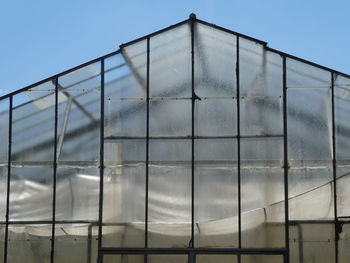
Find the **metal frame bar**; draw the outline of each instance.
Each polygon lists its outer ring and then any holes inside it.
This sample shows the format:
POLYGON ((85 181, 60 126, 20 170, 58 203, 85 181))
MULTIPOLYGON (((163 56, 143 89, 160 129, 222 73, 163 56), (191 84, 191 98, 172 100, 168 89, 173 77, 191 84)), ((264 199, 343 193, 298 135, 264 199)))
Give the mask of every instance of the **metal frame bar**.
MULTIPOLYGON (((240 127, 240 71, 239 64, 240 66, 239 57, 240 56, 239 49, 239 36, 237 36, 236 39, 236 90, 237 104, 236 102, 237 110, 237 170, 238 182, 237 180, 238 188, 238 247, 242 249, 242 244, 241 223, 242 225, 241 218, 241 159, 240 152, 241 154, 240 143, 241 136, 240 127)), ((238 255, 238 263, 240 263, 241 259, 240 255, 238 255)))
POLYGON ((334 73, 331 73, 331 94, 332 116, 332 142, 333 154, 332 158, 333 174, 333 194, 334 206, 334 210, 335 242, 335 263, 338 263, 339 259, 339 227, 338 217, 337 206, 337 174, 336 153, 336 139, 335 118, 335 91, 334 86, 335 78, 334 73))
POLYGON ((6 206, 6 219, 5 234, 4 255, 4 263, 7 263, 8 237, 9 217, 9 209, 10 189, 11 169, 11 159, 12 139, 12 116, 13 100, 13 96, 9 96, 9 128, 8 133, 9 131, 8 138, 8 160, 7 181, 7 185, 6 206))
POLYGON ((53 171, 53 196, 52 205, 53 203, 52 212, 52 228, 51 247, 51 255, 50 262, 53 263, 54 261, 55 236, 56 216, 56 185, 57 179, 56 181, 57 169, 57 139, 58 119, 58 78, 56 78, 54 83, 55 87, 55 107, 54 112, 55 110, 54 131, 54 150, 53 171))
POLYGON ((287 110, 287 78, 286 61, 286 57, 282 55, 283 71, 283 79, 282 77, 283 83, 283 115, 284 147, 284 166, 283 164, 284 172, 284 195, 285 223, 285 244, 287 251, 286 256, 285 254, 284 261, 285 263, 289 263, 289 255, 290 251, 289 240, 289 206, 288 181, 288 173, 289 169, 288 156, 288 143, 287 110))
POLYGON ((195 113, 195 101, 197 96, 195 94, 194 70, 194 24, 196 19, 193 15, 190 19, 191 35, 191 82, 192 98, 191 105, 192 103, 191 116, 192 117, 191 124, 192 124, 191 131, 191 186, 191 240, 189 246, 190 248, 194 248, 194 229, 195 225, 194 214, 194 175, 195 177, 194 168, 195 164, 194 160, 195 156, 194 157, 195 145, 194 137, 195 133, 194 123, 195 113))
MULTIPOLYGON (((150 140, 149 132, 149 128, 150 124, 149 119, 149 111, 150 89, 149 81, 150 71, 150 38, 147 38, 147 67, 146 78, 147 76, 146 83, 146 165, 145 170, 146 168, 145 174, 146 172, 145 193, 145 248, 148 248, 148 211, 149 195, 148 197, 149 191, 149 138, 150 140)), ((145 255, 144 263, 148 262, 147 261, 147 256, 145 255)))
POLYGON ((100 153, 99 174, 100 178, 99 193, 99 213, 98 234, 98 257, 97 261, 101 263, 103 262, 103 255, 101 254, 102 242, 102 236, 103 214, 103 206, 104 174, 104 59, 101 59, 100 64, 101 70, 100 68, 101 74, 101 79, 100 110, 101 108, 100 117, 100 153))

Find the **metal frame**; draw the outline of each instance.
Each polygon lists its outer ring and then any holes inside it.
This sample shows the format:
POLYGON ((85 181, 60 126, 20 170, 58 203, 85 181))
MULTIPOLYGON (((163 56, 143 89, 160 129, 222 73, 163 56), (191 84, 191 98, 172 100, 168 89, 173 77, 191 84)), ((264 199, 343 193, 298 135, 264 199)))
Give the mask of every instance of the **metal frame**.
MULTIPOLYGON (((4 263, 7 263, 7 256, 9 232, 9 225, 24 224, 52 224, 51 250, 50 261, 54 263, 55 233, 56 224, 80 223, 89 224, 89 238, 91 239, 92 226, 98 226, 98 262, 103 263, 103 255, 120 254, 138 254, 143 255, 146 263, 149 254, 180 254, 189 256, 189 262, 195 262, 196 254, 226 254, 237 255, 239 263, 241 255, 259 254, 264 255, 283 255, 285 263, 288 263, 290 250, 289 231, 290 226, 303 224, 334 223, 335 235, 335 263, 339 262, 339 235, 342 223, 350 223, 346 221, 339 222, 337 208, 337 181, 335 107, 335 90, 334 83, 337 75, 350 78, 350 75, 345 74, 268 47, 266 42, 202 21, 191 15, 189 19, 135 40, 121 45, 119 50, 88 62, 1 97, 0 100, 9 99, 8 154, 7 173, 6 216, 5 228, 4 263), (289 171, 288 154, 288 131, 287 108, 288 102, 287 93, 287 59, 293 59, 330 72, 331 82, 332 148, 334 220, 322 221, 289 221, 289 191, 288 175, 289 171), (63 89, 59 84, 58 79, 62 76, 96 62, 100 62, 101 67, 100 98, 100 117, 99 126, 100 130, 99 177, 99 221, 86 221, 82 220, 72 221, 56 221, 56 185, 57 161, 59 153, 61 137, 58 139, 58 93, 63 89), (9 207, 12 158, 12 130, 13 96, 51 80, 55 86, 55 99, 54 142, 52 220, 46 221, 19 221, 13 222, 9 220, 9 207), (252 137, 283 137, 284 201, 285 231, 285 248, 242 248, 241 187, 241 138, 250 138, 252 137), (194 210, 195 202, 194 198, 195 139, 228 138, 237 140, 238 202, 238 248, 196 248, 194 240, 195 217, 194 210), (148 244, 148 213, 149 163, 149 139, 191 139, 191 239, 188 248, 150 248, 148 244), (103 225, 108 225, 103 222, 104 146, 105 140, 121 140, 123 139, 146 139, 145 175, 146 179, 145 192, 145 231, 144 248, 118 248, 102 247, 103 225), (236 74, 236 97, 231 98, 237 100, 237 136, 195 136, 195 108, 196 100, 200 98, 195 94, 195 60, 194 31, 195 23, 199 23, 231 34, 236 36, 236 67, 232 74, 236 74), (191 29, 191 83, 192 97, 186 99, 191 100, 191 136, 169 137, 151 137, 149 130, 149 101, 151 100, 149 92, 150 88, 150 44, 152 37, 159 34, 187 23, 191 29), (264 46, 265 51, 269 51, 280 55, 282 60, 283 116, 283 134, 254 136, 241 136, 240 116, 240 38, 251 40, 264 46), (147 74, 146 89, 147 93, 146 102, 146 137, 140 137, 104 137, 104 131, 105 73, 111 70, 105 70, 105 59, 120 53, 123 48, 142 40, 147 40, 147 74)), ((98 120, 94 120, 91 125, 95 125, 98 120)))

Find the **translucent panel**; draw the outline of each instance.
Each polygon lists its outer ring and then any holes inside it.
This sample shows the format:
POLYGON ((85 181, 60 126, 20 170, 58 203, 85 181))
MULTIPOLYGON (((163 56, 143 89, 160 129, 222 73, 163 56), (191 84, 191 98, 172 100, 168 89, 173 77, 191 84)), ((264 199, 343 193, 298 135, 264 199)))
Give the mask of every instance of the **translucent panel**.
POLYGON ((194 188, 195 198, 194 202, 195 206, 195 223, 198 231, 194 243, 196 247, 238 247, 238 206, 237 161, 237 150, 236 139, 230 139, 209 140, 195 140, 195 179, 194 188))
POLYGON ((209 99, 207 100, 196 101, 195 116, 195 135, 202 136, 231 136, 236 135, 237 131, 237 115, 236 111, 237 109, 236 100, 230 99, 209 99))
POLYGON ((130 255, 124 254, 122 255, 104 255, 103 259, 103 263, 144 263, 144 255, 130 255))
POLYGON ((278 135, 283 136, 283 109, 282 111, 283 103, 281 97, 254 97, 250 98, 248 97, 246 98, 242 98, 240 103, 241 123, 241 134, 246 136, 267 135, 278 135))
POLYGON ((290 88, 330 88, 331 84, 331 74, 330 72, 308 64, 293 59, 287 58, 287 87, 290 88))
POLYGON ((334 231, 334 223, 316 224, 313 223, 309 224, 306 223, 304 224, 296 222, 290 226, 290 263, 308 262, 327 263, 331 263, 335 262, 335 244, 334 240, 335 236, 334 231))
POLYGON ((151 100, 149 106, 150 116, 150 136, 190 136, 191 134, 192 121, 191 114, 191 100, 157 100, 155 101, 151 100))
POLYGON ((93 224, 56 224, 55 237, 54 262, 59 263, 77 263, 96 262, 98 249, 97 244, 98 230, 97 223, 93 224))
POLYGON ((290 89, 287 94, 288 102, 288 153, 290 169, 289 170, 289 197, 290 219, 321 219, 328 218, 333 219, 333 203, 332 198, 333 194, 332 175, 332 127, 331 114, 330 89, 290 89))
POLYGON ((4 257, 4 251, 5 235, 5 224, 0 224, 0 259, 3 259, 4 257))
POLYGON ((146 105, 145 100, 141 99, 129 100, 106 98, 105 103, 105 125, 104 129, 105 133, 105 137, 126 136, 132 136, 145 137, 146 131, 146 105))
POLYGON ((277 255, 242 255, 241 258, 241 262, 244 263, 282 263, 283 261, 283 256, 277 255))
POLYGON ((146 64, 147 58, 146 49, 147 51, 146 41, 145 41, 122 48, 122 53, 106 59, 105 62, 105 73, 104 77, 105 83, 105 95, 106 99, 111 98, 146 98, 146 64))
POLYGON ((282 59, 280 55, 272 52, 266 51, 262 45, 252 41, 240 37, 239 42, 239 47, 240 49, 239 58, 240 90, 240 96, 246 97, 267 96, 283 96, 282 79, 283 75, 282 68, 282 59))
POLYGON ((8 249, 7 254, 7 262, 10 263, 26 262, 27 263, 50 262, 51 245, 51 241, 52 225, 9 225, 8 249))
MULTIPOLYGON (((5 221, 6 211, 7 187, 7 178, 8 172, 7 168, 8 162, 8 155, 9 121, 9 100, 5 99, 0 101, 0 136, 1 140, 0 151, 0 222, 5 221)), ((1 250, 1 244, 0 247, 1 250)), ((1 243, 1 238, 0 241, 1 243)))
POLYGON ((349 203, 350 195, 348 189, 350 169, 350 79, 340 76, 336 76, 335 81, 335 126, 336 152, 337 168, 336 172, 337 178, 337 194, 338 216, 350 216, 350 210, 349 203))
POLYGON ((8 140, 9 134, 8 136, 9 130, 9 99, 3 99, 5 100, 0 100, 0 137, 2 141, 0 148, 0 165, 3 166, 7 164, 8 158, 8 140))
POLYGON ((217 29, 206 26, 199 23, 195 23, 194 32, 194 41, 195 81, 195 92, 200 97, 232 97, 236 96, 236 36, 217 29))
POLYGON ((283 157, 283 142, 282 138, 252 138, 248 139, 241 139, 241 188, 242 230, 242 247, 285 247, 284 237, 284 176, 282 167, 283 157))
POLYGON ((165 263, 163 262, 172 263, 187 263, 189 262, 188 257, 188 255, 149 255, 147 259, 148 259, 147 262, 152 263, 165 263))
POLYGON ((185 24, 168 31, 164 32, 150 38, 150 97, 191 97, 192 92, 191 87, 191 39, 190 24, 185 24))
POLYGON ((145 241, 145 194, 146 190, 145 161, 146 156, 145 147, 145 140, 118 140, 113 141, 109 141, 105 143, 105 159, 104 178, 103 227, 103 246, 108 247, 144 247, 145 241))
POLYGON ((345 222, 344 220, 342 226, 342 231, 339 236, 339 244, 338 242, 339 248, 339 263, 347 263, 350 257, 350 226, 349 221, 345 222))
POLYGON ((27 165, 34 164, 31 162, 40 162, 47 161, 53 164, 54 149, 53 145, 54 135, 55 98, 55 87, 51 81, 28 90, 24 93, 13 96, 13 102, 15 106, 12 112, 12 139, 11 158, 12 162, 21 164, 22 165, 27 165), (27 101, 23 104, 23 96, 27 96, 27 101))
POLYGON ((97 161, 99 157, 99 143, 100 119, 100 63, 92 64, 62 76, 58 79, 59 85, 59 96, 66 99, 59 103, 58 108, 58 131, 57 154, 58 162, 67 161, 97 161))
POLYGON ((149 169, 149 204, 148 208, 149 214, 149 247, 188 247, 191 233, 191 140, 150 140, 149 150, 150 150, 149 156, 150 160, 149 169))
POLYGON ((197 255, 196 258, 196 263, 237 263, 237 256, 235 255, 197 255))
POLYGON ((99 170, 95 168, 61 167, 57 167, 56 201, 56 220, 98 220, 99 194, 99 170))
POLYGON ((11 174, 10 196, 9 213, 9 219, 12 221, 21 221, 30 220, 34 221, 45 220, 50 220, 52 217, 52 196, 53 188, 52 184, 53 180, 53 169, 50 167, 25 167, 21 168, 11 167, 11 174))

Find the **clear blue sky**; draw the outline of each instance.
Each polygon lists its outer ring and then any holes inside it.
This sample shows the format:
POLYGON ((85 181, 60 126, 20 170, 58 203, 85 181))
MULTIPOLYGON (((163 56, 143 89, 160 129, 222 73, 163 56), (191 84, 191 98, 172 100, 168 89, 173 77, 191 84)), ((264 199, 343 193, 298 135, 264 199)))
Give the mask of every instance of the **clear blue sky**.
POLYGON ((0 0, 0 97, 8 93, 95 58, 118 49, 119 45, 186 19, 191 12, 196 13, 198 18, 241 33, 266 41, 270 47, 301 57, 345 73, 350 73, 350 0, 226 0, 203 0, 199 1, 183 0, 146 0, 142 1, 124 0, 21 0, 0 0))

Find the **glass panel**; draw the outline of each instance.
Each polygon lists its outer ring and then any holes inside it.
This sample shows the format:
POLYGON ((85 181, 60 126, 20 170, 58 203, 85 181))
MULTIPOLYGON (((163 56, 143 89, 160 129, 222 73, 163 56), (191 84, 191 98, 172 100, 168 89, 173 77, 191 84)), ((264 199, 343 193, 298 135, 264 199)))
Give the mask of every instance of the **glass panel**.
POLYGON ((238 247, 238 207, 237 162, 237 148, 236 139, 220 139, 214 140, 204 139, 195 141, 195 181, 194 185, 195 201, 194 199, 195 209, 195 222, 197 230, 194 243, 196 247, 238 247))
POLYGON ((197 255, 196 258, 196 263, 237 263, 237 256, 235 255, 197 255))
POLYGON ((282 263, 283 261, 283 256, 275 255, 242 255, 241 258, 241 262, 244 263, 282 263))
POLYGON ((237 109, 236 100, 228 99, 208 99, 206 100, 196 101, 195 116, 195 135, 202 136, 233 136, 237 134, 237 126, 236 122, 237 116, 237 109))
POLYGON ((150 97, 165 97, 188 98, 192 96, 191 85, 191 39, 190 24, 185 24, 162 33, 150 38, 150 97))
POLYGON ((97 243, 98 231, 97 222, 94 224, 56 224, 55 235, 54 263, 77 263, 96 262, 97 258, 98 245, 97 243))
POLYGON ((289 218, 293 220, 300 219, 333 219, 333 199, 332 172, 332 130, 330 94, 330 89, 293 89, 288 91, 288 113, 288 153, 290 169, 289 172, 289 194, 290 200, 289 205, 290 213, 289 218))
POLYGON ((295 221, 290 223, 290 262, 295 263, 304 262, 331 263, 335 262, 335 243, 334 222, 328 222, 316 224, 310 221, 309 223, 295 221))
POLYGON ((103 258, 103 263, 144 263, 144 255, 129 255, 125 254, 123 255, 105 255, 103 258))
POLYGON ((191 236, 191 140, 150 140, 149 145, 149 203, 149 247, 188 247, 191 236))
POLYGON ((255 97, 264 96, 262 97, 271 96, 278 97, 283 95, 282 80, 283 75, 282 68, 282 59, 280 55, 272 52, 266 51, 262 45, 252 41, 240 37, 240 53, 239 57, 240 69, 240 96, 245 97, 255 97))
POLYGON ((145 150, 146 144, 145 140, 113 140, 105 142, 105 156, 104 182, 103 235, 103 246, 108 247, 144 247, 145 241, 145 193, 146 189, 145 182, 145 162, 146 154, 145 150))
POLYGON ((11 167, 11 174, 10 198, 9 211, 9 221, 24 221, 29 220, 34 221, 47 220, 51 220, 52 216, 52 193, 53 171, 52 167, 25 167, 21 168, 11 167))
POLYGON ((283 111, 282 109, 283 105, 282 98, 278 97, 247 97, 241 99, 240 109, 241 117, 241 134, 248 136, 274 135, 283 136, 283 111))
POLYGON ((191 100, 157 100, 155 101, 151 100, 149 105, 150 117, 150 136, 190 136, 191 134, 192 121, 191 114, 191 100))
POLYGON ((236 36, 232 34, 203 25, 199 23, 195 23, 194 32, 195 80, 195 92, 200 97, 236 97, 236 36))
POLYGON ((31 263, 46 262, 50 262, 51 244, 52 225, 9 225, 9 234, 8 242, 7 263, 15 263, 22 262, 31 263))
POLYGON ((188 255, 149 255, 148 258, 147 262, 152 263, 165 263, 163 262, 172 263, 187 263, 189 262, 188 257, 188 255))
POLYGON ((331 84, 331 74, 330 72, 308 64, 301 62, 297 60, 287 58, 287 88, 325 88, 325 89, 330 88, 331 84))
POLYGON ((282 166, 283 164, 283 138, 253 138, 245 139, 241 138, 241 203, 242 215, 242 247, 285 247, 284 226, 284 178, 282 166))
POLYGON ((347 218, 346 220, 341 221, 342 225, 342 230, 339 236, 339 263, 346 263, 349 261, 350 255, 350 222, 347 218))
POLYGON ((56 202, 56 220, 98 220, 99 194, 99 170, 96 168, 88 168, 76 167, 68 165, 67 167, 61 166, 57 168, 56 202))
POLYGON ((67 161, 76 163, 84 161, 95 161, 96 165, 99 158, 99 139, 100 125, 100 63, 89 65, 65 75, 59 78, 59 95, 62 99, 58 106, 58 129, 57 156, 59 165, 67 161))
MULTIPOLYGON (((7 187, 7 178, 8 172, 7 168, 8 162, 8 154, 9 120, 9 99, 5 99, 0 101, 0 136, 1 140, 0 153, 0 222, 5 221, 6 211, 7 187)), ((0 248, 1 250, 1 245, 0 248)))
POLYGON ((350 100, 350 79, 338 75, 335 79, 335 128, 336 132, 335 136, 336 140, 336 152, 337 168, 336 172, 337 178, 337 194, 338 216, 350 216, 350 212, 349 201, 350 196, 348 187, 350 178, 349 176, 350 172, 350 100))
POLYGON ((5 235, 5 226, 7 225, 3 224, 0 224, 0 259, 3 259, 4 257, 4 251, 5 235))
POLYGON ((36 164, 36 162, 46 162, 53 163, 54 147, 53 148, 54 132, 55 100, 55 88, 52 82, 48 82, 35 87, 13 97, 13 102, 14 106, 12 114, 12 150, 11 157, 12 163, 26 166, 36 164))

